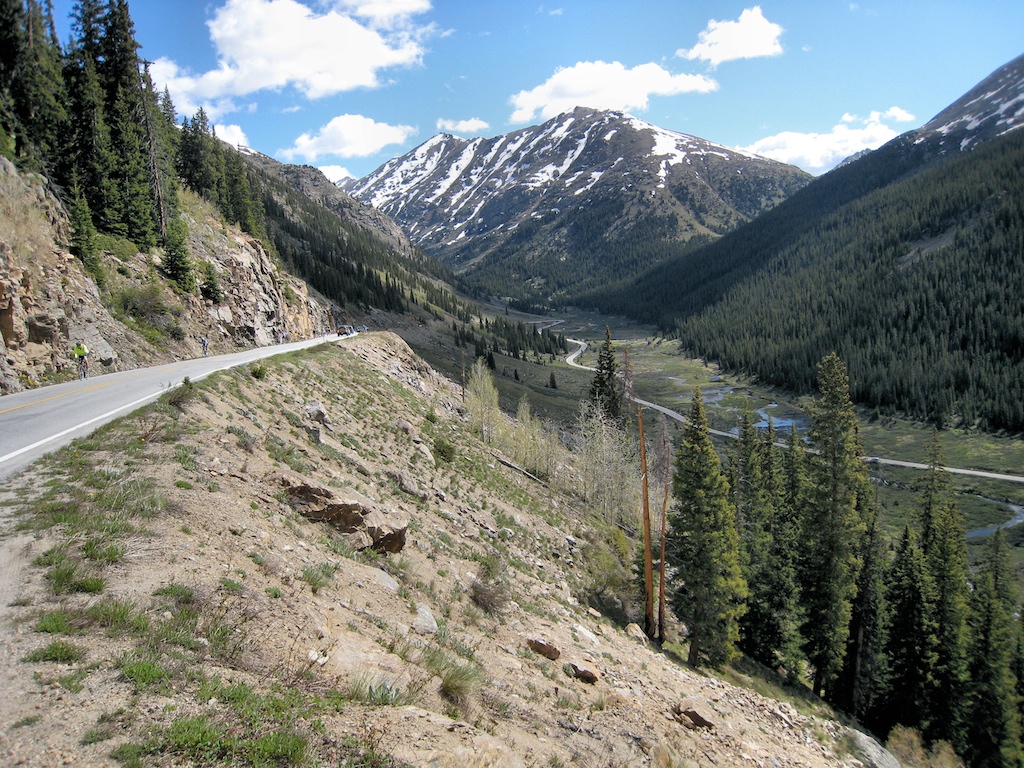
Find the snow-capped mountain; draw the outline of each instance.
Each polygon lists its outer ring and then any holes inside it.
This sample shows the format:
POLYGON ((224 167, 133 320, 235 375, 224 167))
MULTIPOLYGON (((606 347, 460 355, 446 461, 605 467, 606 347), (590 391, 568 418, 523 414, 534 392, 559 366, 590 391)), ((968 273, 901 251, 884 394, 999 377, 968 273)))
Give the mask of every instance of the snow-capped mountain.
POLYGON ((915 132, 914 143, 936 143, 941 154, 972 148, 983 142, 1024 126, 1024 54, 998 69, 915 132))
POLYGON ((442 133, 344 188, 357 199, 377 207, 400 223, 416 245, 460 270, 470 272, 490 293, 546 300, 634 274, 684 246, 692 238, 714 238, 769 209, 809 182, 811 177, 799 169, 681 133, 665 130, 623 113, 579 108, 537 125, 492 138, 464 139, 442 133))

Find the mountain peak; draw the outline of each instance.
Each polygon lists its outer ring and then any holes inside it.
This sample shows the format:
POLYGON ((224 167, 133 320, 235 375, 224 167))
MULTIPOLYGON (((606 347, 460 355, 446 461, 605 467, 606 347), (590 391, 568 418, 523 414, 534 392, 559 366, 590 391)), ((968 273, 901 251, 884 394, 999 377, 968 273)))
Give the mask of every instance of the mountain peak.
POLYGON ((811 179, 801 170, 692 136, 658 127, 626 113, 579 106, 541 123, 491 138, 462 139, 443 132, 346 187, 353 196, 386 212, 405 227, 414 243, 441 260, 454 265, 469 264, 473 272, 490 271, 496 258, 505 260, 500 276, 487 277, 488 289, 503 295, 548 299, 566 293, 565 278, 553 279, 552 272, 570 274, 578 290, 589 280, 599 284, 610 278, 602 263, 603 253, 622 249, 624 241, 649 243, 645 256, 633 256, 627 273, 643 268, 664 254, 666 243, 676 247, 695 237, 716 237, 772 207, 811 179))
POLYGON ((1003 135, 1024 125, 1024 54, 998 69, 916 131, 915 143, 930 141, 938 142, 942 152, 959 151, 971 148, 981 142, 1003 135))

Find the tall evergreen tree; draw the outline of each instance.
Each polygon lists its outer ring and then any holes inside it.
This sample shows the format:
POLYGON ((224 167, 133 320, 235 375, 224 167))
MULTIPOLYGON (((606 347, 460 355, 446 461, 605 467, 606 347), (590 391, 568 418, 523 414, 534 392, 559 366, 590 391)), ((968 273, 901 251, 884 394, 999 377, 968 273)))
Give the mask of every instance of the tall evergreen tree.
POLYGON ((59 171, 62 182, 69 185, 72 179, 77 177, 96 223, 100 224, 115 217, 114 206, 116 191, 113 180, 113 171, 117 161, 112 149, 110 132, 105 114, 103 94, 93 61, 89 57, 84 46, 80 45, 72 49, 65 63, 65 77, 70 98, 70 128, 65 138, 66 146, 62 153, 59 171))
POLYGON ((65 94, 61 63, 61 52, 52 23, 37 0, 28 0, 24 16, 25 32, 11 89, 13 99, 25 140, 32 146, 32 154, 40 168, 48 166, 46 159, 57 152, 61 132, 66 125, 65 94))
POLYGON ((606 326, 605 340, 599 352, 595 375, 591 383, 589 394, 590 401, 602 409, 607 416, 616 422, 620 422, 622 417, 622 390, 618 377, 618 367, 612 344, 610 328, 606 326))
POLYGON ((818 393, 810 409, 812 421, 808 434, 813 451, 808 457, 810 484, 809 502, 803 524, 804 551, 801 588, 807 619, 804 629, 805 652, 814 669, 813 689, 818 695, 834 683, 843 662, 860 565, 859 552, 866 525, 862 517, 868 483, 845 366, 836 353, 831 353, 820 362, 818 372, 818 393))
POLYGON ((92 220, 92 215, 87 201, 81 191, 76 179, 72 182, 72 200, 70 208, 71 240, 71 252, 80 259, 88 272, 100 281, 99 277, 102 273, 99 262, 95 240, 97 233, 92 220))
POLYGON ((887 701, 888 659, 886 651, 888 609, 885 590, 888 563, 882 536, 877 523, 877 516, 873 515, 861 548, 861 567, 851 614, 850 630, 842 668, 834 690, 833 703, 863 722, 876 724, 879 710, 887 701))
POLYGON ((930 673, 934 665, 935 629, 928 606, 933 602, 932 588, 925 562, 910 527, 905 527, 889 573, 887 598, 891 617, 886 648, 889 667, 888 693, 885 705, 879 713, 880 729, 886 732, 895 725, 919 728, 931 686, 930 673))
POLYGON ((934 590, 930 607, 935 628, 935 651, 926 709, 923 716, 923 734, 929 741, 948 740, 961 755, 965 749, 966 689, 968 673, 967 647, 968 587, 968 561, 964 525, 962 516, 949 491, 948 473, 943 469, 944 459, 937 430, 929 450, 929 472, 921 500, 922 528, 922 550, 934 590))
POLYGON ((745 405, 741 417, 738 441, 730 452, 728 476, 737 512, 744 575, 749 591, 746 611, 740 619, 740 648, 751 657, 772 668, 782 665, 796 673, 798 660, 796 584, 791 552, 794 542, 785 522, 781 466, 773 444, 774 430, 770 428, 764 439, 755 425, 749 405, 745 405))
POLYGON ((201 106, 190 121, 187 117, 182 121, 176 165, 178 174, 185 185, 208 200, 217 201, 217 193, 223 173, 223 162, 218 143, 214 137, 205 112, 201 106))
POLYGON ((111 147, 119 160, 111 173, 114 195, 106 211, 104 226, 107 230, 124 236, 145 250, 157 244, 152 181, 148 159, 148 140, 139 118, 141 106, 136 89, 122 88, 111 112, 111 147))
POLYGON ((196 284, 195 274, 186 243, 187 227, 184 221, 180 217, 176 217, 168 224, 163 262, 163 268, 168 277, 177 285, 179 289, 187 293, 195 290, 196 284))
POLYGON ((25 43, 25 13, 23 0, 0 0, 0 99, 4 97, 10 90, 16 76, 25 43))
POLYGON ((137 97, 141 94, 138 54, 139 45, 134 36, 134 26, 131 20, 126 0, 108 0, 108 5, 100 20, 102 35, 100 41, 100 58, 98 62, 98 73, 106 95, 105 103, 108 110, 112 110, 119 99, 129 92, 137 97))
POLYGON ((1002 531, 997 530, 993 536, 976 575, 970 618, 970 678, 968 704, 971 712, 977 713, 968 723, 965 756, 971 768, 1016 768, 1024 762, 1021 744, 1021 720, 1015 692, 1016 682, 1011 669, 1017 641, 1013 618, 1012 591, 1009 587, 1010 574, 1002 531))
POLYGON ((668 560, 673 569, 671 607, 689 631, 689 663, 695 666, 706 663, 714 667, 726 663, 735 656, 739 633, 738 620, 743 613, 747 588, 741 571, 738 532, 729 487, 712 444, 699 388, 694 395, 693 404, 676 458, 673 485, 675 503, 669 517, 668 560))

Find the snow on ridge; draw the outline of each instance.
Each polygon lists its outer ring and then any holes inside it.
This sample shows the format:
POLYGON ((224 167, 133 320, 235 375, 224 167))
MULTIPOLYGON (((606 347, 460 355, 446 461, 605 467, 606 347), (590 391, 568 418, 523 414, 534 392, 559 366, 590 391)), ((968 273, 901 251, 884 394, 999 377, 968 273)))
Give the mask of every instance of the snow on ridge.
POLYGON ((457 159, 449 165, 448 174, 436 184, 433 194, 425 198, 428 203, 436 203, 439 198, 446 193, 471 163, 481 139, 475 139, 465 146, 457 159))

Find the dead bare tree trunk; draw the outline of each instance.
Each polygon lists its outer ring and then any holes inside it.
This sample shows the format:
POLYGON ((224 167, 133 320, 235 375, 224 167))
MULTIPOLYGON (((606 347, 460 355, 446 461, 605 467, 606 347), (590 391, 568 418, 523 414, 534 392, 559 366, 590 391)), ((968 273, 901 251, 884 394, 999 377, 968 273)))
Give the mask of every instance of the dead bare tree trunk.
POLYGON ((672 473, 671 448, 666 422, 662 420, 658 449, 659 459, 663 469, 663 500, 661 512, 659 579, 658 616, 657 641, 659 645, 663 645, 665 641, 666 609, 666 551, 667 529, 667 510, 670 494, 672 473))
POLYGON ((648 478, 645 441, 643 425, 642 408, 638 404, 637 408, 639 431, 643 516, 644 548, 645 618, 645 632, 648 637, 654 638, 656 634, 656 625, 654 611, 653 584, 652 542, 648 489, 648 478))

